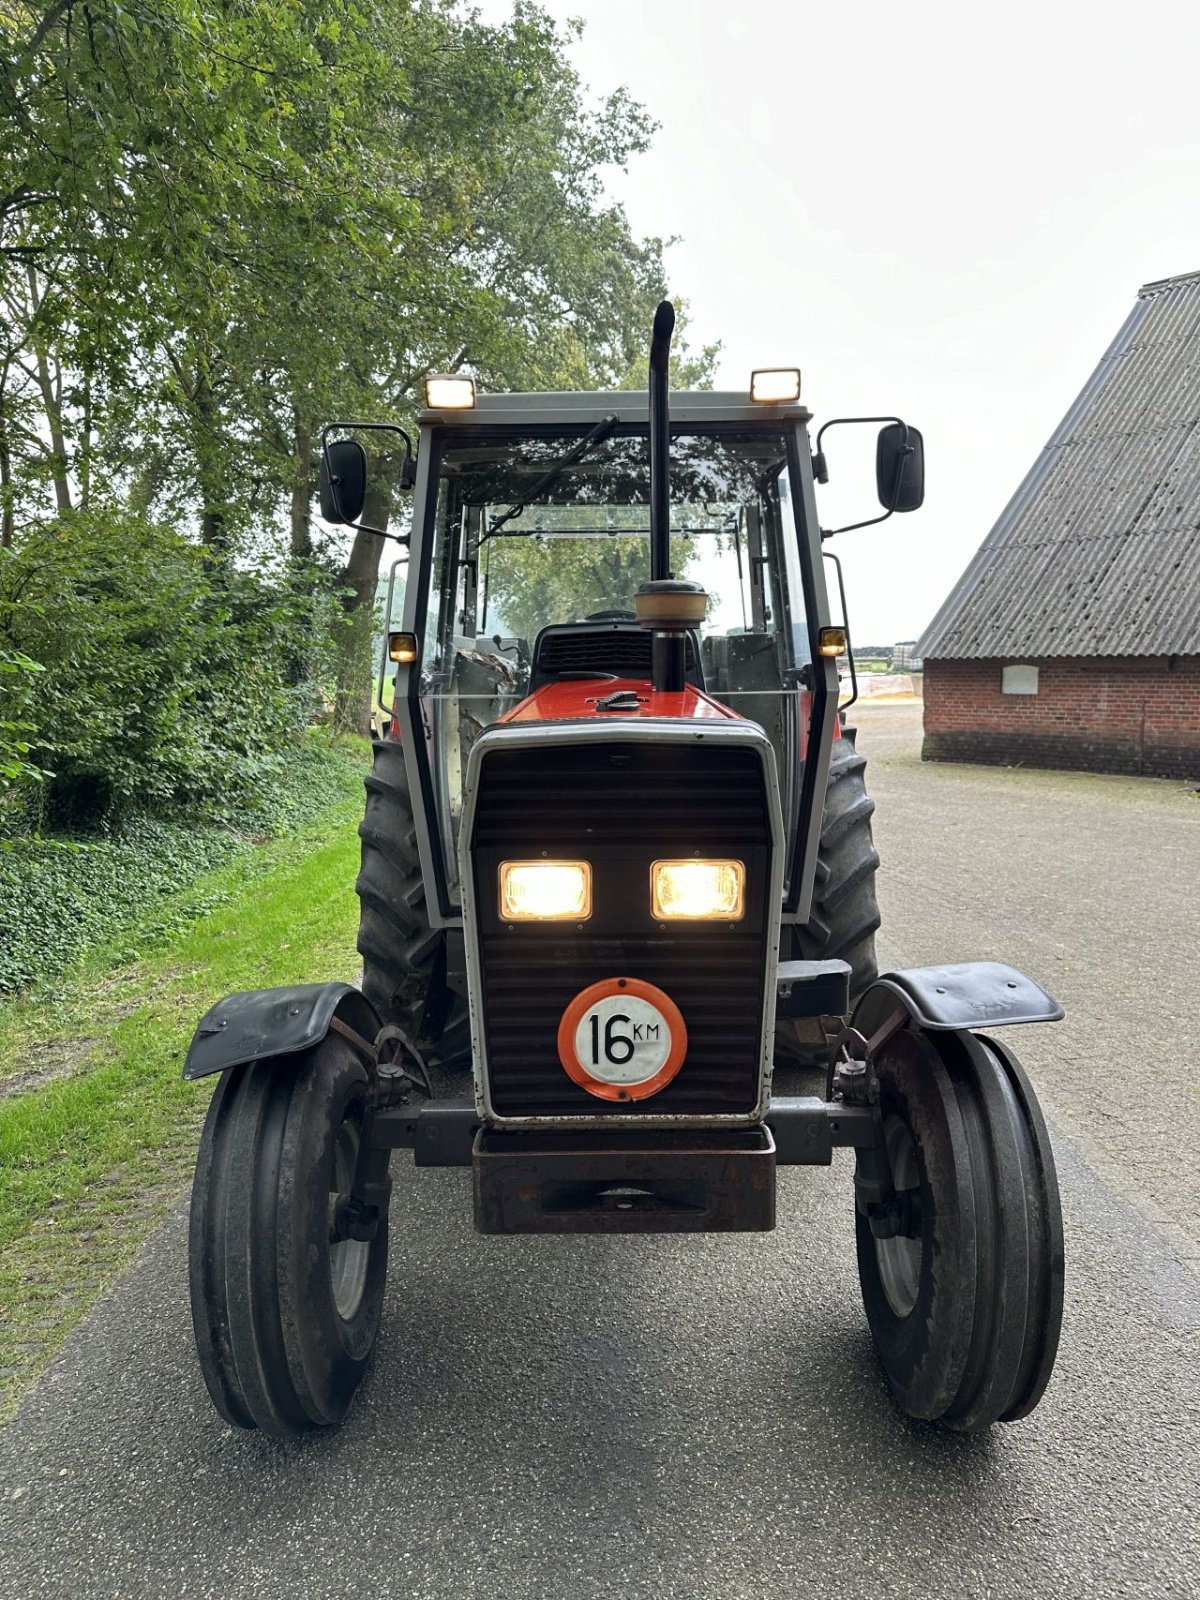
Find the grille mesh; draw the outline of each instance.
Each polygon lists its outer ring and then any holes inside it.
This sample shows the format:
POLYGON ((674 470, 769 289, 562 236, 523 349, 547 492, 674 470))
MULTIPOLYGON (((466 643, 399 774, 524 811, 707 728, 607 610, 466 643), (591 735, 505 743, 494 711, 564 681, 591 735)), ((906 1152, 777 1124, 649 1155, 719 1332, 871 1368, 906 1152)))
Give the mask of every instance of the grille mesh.
MULTIPOLYGON (((564 673, 594 671, 613 673, 619 677, 650 678, 652 671, 652 634, 638 625, 609 626, 547 628, 539 638, 534 669, 535 684, 555 678, 564 673)), ((694 638, 690 634, 687 639, 686 673, 696 682, 698 671, 694 638)))
POLYGON ((770 849, 763 771, 757 752, 748 748, 722 748, 692 743, 528 747, 490 751, 481 765, 474 842, 487 1063, 494 1109, 503 1116, 740 1113, 753 1109, 759 1084, 770 849), (600 1101, 569 1080, 557 1056, 557 1029, 562 1013, 578 991, 604 977, 638 977, 662 988, 679 1006, 688 1029, 688 1054, 674 1082, 648 1100, 629 1104, 600 1101), (694 923, 665 932, 650 917, 649 874, 655 858, 696 854, 735 856, 747 864, 747 915, 735 925, 694 923), (592 861, 594 888, 593 917, 581 927, 505 926, 497 917, 497 878, 501 860, 541 852, 592 861))

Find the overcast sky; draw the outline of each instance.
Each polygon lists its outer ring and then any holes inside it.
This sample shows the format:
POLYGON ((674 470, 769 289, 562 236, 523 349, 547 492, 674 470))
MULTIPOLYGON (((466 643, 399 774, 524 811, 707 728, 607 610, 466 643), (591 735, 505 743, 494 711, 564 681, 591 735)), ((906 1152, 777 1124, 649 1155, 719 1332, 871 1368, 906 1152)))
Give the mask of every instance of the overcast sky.
MULTIPOLYGON (((1200 4, 1024 3, 982 6, 936 0, 834 0, 808 5, 771 0, 542 0, 553 15, 587 24, 573 55, 582 78, 599 94, 624 83, 662 125, 650 152, 612 182, 638 233, 679 237, 667 254, 671 289, 688 302, 695 342, 722 341, 718 387, 745 388, 753 365, 800 364, 805 401, 819 421, 832 416, 896 411, 925 433, 928 493, 924 510, 834 542, 846 565, 853 629, 860 644, 914 637, 928 621, 1126 317, 1143 282, 1200 270, 1200 4)), ((825 440, 834 480, 820 493, 825 526, 873 514, 873 471, 869 430, 836 430, 825 440)), ((484 15, 504 14, 509 6, 488 0, 484 15)))

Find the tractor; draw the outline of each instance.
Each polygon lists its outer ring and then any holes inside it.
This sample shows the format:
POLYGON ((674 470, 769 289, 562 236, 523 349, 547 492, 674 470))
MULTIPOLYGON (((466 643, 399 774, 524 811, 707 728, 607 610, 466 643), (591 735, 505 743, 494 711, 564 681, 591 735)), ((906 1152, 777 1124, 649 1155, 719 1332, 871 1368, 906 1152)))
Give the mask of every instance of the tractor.
POLYGON ((757 370, 747 393, 667 393, 673 307, 665 301, 654 318, 647 392, 483 394, 464 373, 429 378, 417 445, 392 424, 332 424, 323 437, 321 500, 327 520, 380 533, 380 464, 413 500, 406 555, 392 567, 379 696, 391 695, 367 787, 360 879, 362 980, 229 995, 201 1019, 183 1067, 186 1079, 218 1075, 198 1153, 189 1238, 191 1304, 199 1363, 213 1403, 229 1424, 291 1437, 344 1419, 375 1346, 384 1298, 393 1151, 412 1151, 413 1183, 428 1166, 470 1170, 475 1224, 483 1234, 772 1230, 779 1165, 831 1165, 835 1149, 852 1149, 857 1262, 866 1319, 888 1387, 905 1414, 966 1432, 1027 1416, 1045 1391, 1057 1350, 1063 1299, 1063 1235, 1053 1155, 1033 1087, 998 1029, 1061 1019, 1061 1007, 1029 976, 994 960, 877 973, 872 809, 837 673, 849 653, 843 592, 835 622, 815 489, 829 478, 822 434, 840 422, 876 423, 877 519, 918 509, 925 493, 923 437, 899 418, 833 419, 811 440, 796 369, 757 370))

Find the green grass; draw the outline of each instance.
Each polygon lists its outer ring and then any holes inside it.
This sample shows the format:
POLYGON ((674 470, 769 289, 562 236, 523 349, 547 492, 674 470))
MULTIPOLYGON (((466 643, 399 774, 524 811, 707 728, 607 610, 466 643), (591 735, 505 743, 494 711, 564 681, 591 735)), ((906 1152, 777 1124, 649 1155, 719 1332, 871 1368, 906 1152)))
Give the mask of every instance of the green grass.
POLYGON ((21 1394, 129 1260, 189 1180, 211 1083, 184 1084, 179 1076, 183 1056, 198 1019, 213 1001, 234 990, 322 979, 352 979, 360 966, 355 952, 358 795, 343 791, 326 811, 292 833, 208 875, 153 914, 159 927, 170 930, 148 956, 113 969, 111 949, 97 949, 66 979, 56 999, 28 998, 0 1005, 0 1089, 17 1090, 0 1098, 0 1420, 10 1416, 21 1394))

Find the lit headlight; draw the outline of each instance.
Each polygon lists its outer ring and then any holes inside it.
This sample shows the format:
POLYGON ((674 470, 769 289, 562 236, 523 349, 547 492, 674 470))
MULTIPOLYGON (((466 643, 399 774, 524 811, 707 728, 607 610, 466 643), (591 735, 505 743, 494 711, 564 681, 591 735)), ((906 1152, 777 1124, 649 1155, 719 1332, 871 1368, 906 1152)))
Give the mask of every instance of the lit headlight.
POLYGON ((591 866, 588 862, 537 860, 502 863, 500 867, 500 916, 505 921, 554 920, 587 920, 592 910, 591 866))
POLYGON ((745 868, 742 861, 691 859, 658 861, 653 864, 651 871, 653 916, 662 920, 673 919, 737 921, 743 916, 745 908, 745 868))

